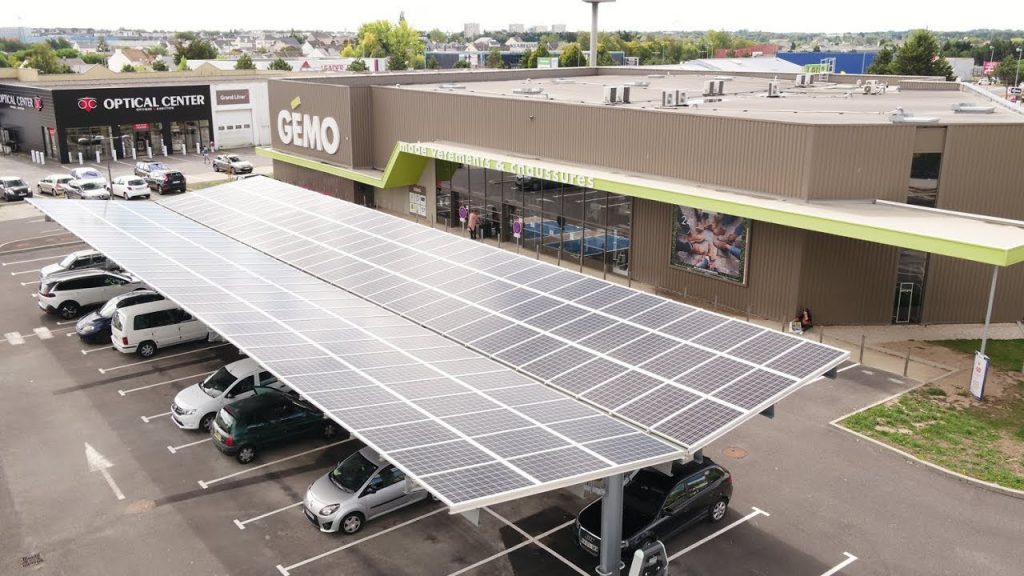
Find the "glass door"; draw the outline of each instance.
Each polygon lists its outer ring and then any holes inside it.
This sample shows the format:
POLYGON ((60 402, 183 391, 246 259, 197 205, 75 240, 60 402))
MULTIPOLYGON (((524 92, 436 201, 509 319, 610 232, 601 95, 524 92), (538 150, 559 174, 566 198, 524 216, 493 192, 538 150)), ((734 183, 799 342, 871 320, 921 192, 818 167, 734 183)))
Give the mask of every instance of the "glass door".
POLYGON ((893 316, 894 323, 920 323, 922 318, 923 293, 928 261, 928 253, 906 249, 899 249, 897 277, 893 316))

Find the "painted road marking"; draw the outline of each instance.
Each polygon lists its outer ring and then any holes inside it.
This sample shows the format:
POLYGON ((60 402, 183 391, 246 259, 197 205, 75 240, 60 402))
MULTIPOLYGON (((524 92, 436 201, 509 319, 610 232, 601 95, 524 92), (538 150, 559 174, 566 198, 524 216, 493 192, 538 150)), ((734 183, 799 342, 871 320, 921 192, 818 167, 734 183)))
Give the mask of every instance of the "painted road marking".
POLYGON ((250 523, 270 516, 289 509, 302 505, 302 501, 297 502, 278 509, 240 522, 238 519, 233 520, 234 524, 241 530, 245 530, 245 525, 250 523))
POLYGON ((140 416, 144 423, 148 423, 153 420, 170 415, 172 413, 170 411, 152 416, 140 416))
POLYGON ((32 269, 23 271, 15 272, 11 272, 11 276, 23 275, 25 274, 36 273, 39 271, 36 269, 32 269))
POLYGON ((843 561, 828 571, 822 574, 822 576, 831 576, 837 573, 847 566, 859 559, 855 556, 845 551, 844 554, 847 558, 843 561))
POLYGON ((364 542, 406 526, 445 510, 445 507, 441 507, 434 510, 381 531, 353 541, 318 555, 285 567, 278 565, 276 567, 280 574, 284 576, 289 576, 291 570, 305 565, 364 542))
POLYGON ((898 384, 903 384, 903 381, 900 380, 892 377, 888 377, 887 380, 893 383, 898 384))
POLYGON ((207 372, 193 375, 174 379, 134 388, 126 390, 118 390, 118 395, 123 396, 135 392, 167 384, 195 378, 201 378, 213 373, 215 371, 209 371, 207 372))
POLYGON ((7 250, 5 251, 0 251, 0 255, 17 254, 32 251, 46 249, 79 245, 85 244, 84 242, 79 240, 79 241, 51 244, 40 246, 31 247, 7 250))
POLYGON ((37 281, 31 281, 27 282, 20 282, 20 284, 22 287, 32 285, 37 285, 40 283, 37 281))
POLYGON ((874 371, 863 369, 861 369, 861 372, 866 375, 872 376, 876 373, 874 371))
POLYGON ((136 366, 153 362, 163 359, 172 358, 221 347, 230 345, 228 342, 216 345, 171 355, 157 357, 146 360, 108 368, 99 368, 98 371, 102 374, 124 368, 136 366))
POLYGON ((4 334, 4 336, 11 345, 14 346, 24 344, 25 340, 23 336, 18 332, 9 332, 4 334))
POLYGON ((167 446, 168 451, 172 454, 176 454, 181 449, 193 446, 207 442, 212 441, 212 437, 208 437, 201 440, 174 447, 170 446, 167 446))
POLYGON ((114 466, 110 461, 97 451, 89 444, 85 442, 85 453, 90 472, 101 472, 104 478, 118 500, 124 500, 125 496, 114 481, 108 470, 114 466))
POLYGON ((41 340, 52 339, 53 337, 51 330, 45 327, 38 327, 33 329, 34 334, 41 340))
POLYGON ((107 346, 98 348, 94 348, 89 350, 81 349, 81 352, 84 356, 98 351, 109 350, 115 349, 113 345, 110 346, 107 346))
POLYGON ((483 509, 503 523, 510 527, 535 544, 566 565, 582 576, 590 576, 589 573, 581 569, 573 563, 543 543, 533 538, 526 532, 510 521, 506 519, 489 508, 486 507, 483 509))
POLYGON ((52 232, 54 233, 45 234, 37 236, 13 240, 0 244, 0 248, 12 244, 33 240, 49 238, 54 236, 65 235, 70 235, 70 232, 65 231, 52 232))
POLYGON ((849 370, 858 366, 859 366, 858 362, 850 365, 843 368, 836 370, 840 373, 849 370))
POLYGON ((198 483, 203 489, 207 489, 210 485, 244 474, 302 456, 308 454, 352 441, 354 439, 351 438, 339 441, 301 452, 297 454, 274 461, 248 468, 242 470, 219 478, 208 481, 198 481, 198 483))
POLYGON ((734 528, 758 516, 762 515, 766 517, 770 516, 770 514, 756 507, 753 507, 753 512, 736 521, 695 543, 674 554, 668 558, 669 562, 674 560, 700 546, 734 528))
MULTIPOLYGON (((0 263, 0 267, 1 266, 5 267, 11 265, 16 265, 26 263, 30 263, 42 261, 51 261, 59 256, 59 255, 50 256, 37 258, 17 261, 0 263)), ((39 271, 37 270, 31 270, 34 271, 39 271)))
POLYGON ((58 321, 57 320, 56 325, 60 325, 75 324, 79 321, 77 320, 68 320, 66 321, 58 321))
POLYGON ((524 541, 503 551, 461 569, 448 575, 449 576, 456 576, 464 573, 502 557, 530 544, 543 539, 573 524, 576 520, 570 520, 535 537, 531 537, 524 541))

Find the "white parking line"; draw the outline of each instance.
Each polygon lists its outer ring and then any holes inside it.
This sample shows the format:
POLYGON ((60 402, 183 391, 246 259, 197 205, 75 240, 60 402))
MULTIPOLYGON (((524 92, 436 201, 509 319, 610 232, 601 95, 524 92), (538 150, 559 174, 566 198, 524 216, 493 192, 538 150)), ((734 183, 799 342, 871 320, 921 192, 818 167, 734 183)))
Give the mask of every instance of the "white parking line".
POLYGON ((23 271, 15 272, 11 272, 11 276, 14 276, 27 274, 34 273, 38 273, 38 269, 32 269, 23 271))
POLYGON ((178 446, 167 446, 168 451, 172 454, 176 454, 181 449, 193 446, 207 442, 211 441, 213 437, 208 437, 201 440, 193 442, 178 446))
POLYGON ((483 509, 489 513, 500 521, 518 532, 526 538, 575 571, 583 576, 590 576, 589 573, 581 569, 573 563, 543 543, 532 537, 526 532, 510 521, 506 519, 489 508, 486 507, 483 509))
POLYGON ((831 576, 837 573, 847 566, 859 559, 855 556, 845 551, 844 554, 847 558, 839 564, 834 567, 828 571, 822 574, 822 576, 831 576))
MULTIPOLYGON (((0 255, 12 254, 16 254, 38 250, 49 249, 54 248, 71 246, 84 244, 84 242, 79 240, 70 242, 58 243, 41 246, 30 247, 14 249, 4 251, 0 251, 0 255)), ((58 254, 58 256, 51 257, 60 259, 58 254)))
POLYGON ((23 336, 18 332, 9 332, 4 334, 4 336, 7 340, 10 345, 14 346, 24 344, 25 340, 23 336))
POLYGON ((0 248, 1 248, 10 244, 32 240, 49 238, 50 237, 62 235, 69 235, 70 233, 66 231, 60 231, 56 232, 30 237, 13 240, 0 244, 0 248))
POLYGON ((129 393, 135 392, 171 383, 197 378, 201 378, 213 373, 213 371, 209 371, 207 372, 193 375, 174 379, 134 388, 126 390, 118 390, 119 396, 124 396, 129 393))
POLYGON ((98 348, 94 348, 89 350, 81 349, 81 354, 86 355, 99 351, 108 350, 114 349, 114 346, 110 345, 112 346, 107 346, 98 348))
POLYGON ((22 287, 32 285, 37 285, 40 283, 37 281, 31 281, 27 282, 20 282, 20 284, 22 287))
POLYGON ((860 365, 859 363, 855 363, 850 365, 843 368, 836 370, 840 373, 851 369, 856 367, 860 365))
POLYGON ((170 415, 172 413, 169 411, 167 412, 151 416, 140 416, 144 423, 148 423, 153 420, 166 416, 170 415))
POLYGON ((247 468, 237 472, 209 481, 198 481, 198 483, 203 489, 207 489, 210 485, 244 474, 302 456, 311 453, 352 441, 354 439, 351 438, 339 441, 301 452, 300 453, 263 464, 247 468))
POLYGON ((866 375, 874 375, 875 373, 874 371, 863 369, 860 371, 866 375))
POLYGON ((770 514, 756 507, 753 507, 753 512, 736 521, 708 536, 676 553, 669 557, 670 562, 715 538, 734 528, 739 525, 744 523, 760 515, 768 517, 770 514))
POLYGON ((177 357, 203 351, 230 345, 229 343, 224 343, 197 349, 186 352, 158 357, 147 360, 117 366, 109 368, 99 368, 98 371, 102 374, 124 368, 136 366, 153 362, 163 359, 177 357))
POLYGON ((892 383, 899 384, 903 384, 904 382, 896 378, 890 377, 889 377, 886 379, 892 383))
POLYGON ((60 321, 56 322, 56 325, 76 324, 78 320, 69 320, 65 321, 60 321))
POLYGON ((286 567, 277 564, 276 569, 284 576, 289 576, 291 570, 323 558, 369 540, 388 533, 416 522, 445 510, 443 506, 434 510, 381 531, 364 537, 302 561, 286 567))
POLYGON ((234 524, 241 530, 245 530, 245 525, 250 523, 270 516, 289 509, 302 505, 303 501, 300 501, 278 509, 240 522, 238 519, 233 520, 234 524))
POLYGON ((34 334, 41 340, 52 339, 53 335, 50 329, 45 327, 38 327, 33 329, 34 334))
POLYGON ((562 524, 535 537, 531 537, 524 541, 491 556, 450 574, 447 576, 457 576, 490 562, 496 559, 507 555, 519 549, 544 538, 573 524, 576 520, 572 519, 562 524))
POLYGON ((7 267, 5 266, 14 265, 43 261, 52 261, 59 258, 59 255, 55 255, 51 256, 43 257, 18 261, 0 263, 0 266, 7 267))

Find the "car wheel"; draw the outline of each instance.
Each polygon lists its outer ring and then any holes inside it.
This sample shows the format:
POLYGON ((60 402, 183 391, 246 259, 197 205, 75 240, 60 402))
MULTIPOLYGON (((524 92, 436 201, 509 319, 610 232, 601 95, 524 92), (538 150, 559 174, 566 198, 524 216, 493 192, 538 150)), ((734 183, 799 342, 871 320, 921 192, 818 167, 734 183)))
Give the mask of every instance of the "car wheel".
POLYGON ((341 522, 341 528, 344 533, 350 535, 357 533, 361 529, 364 522, 364 518, 362 514, 357 512, 352 512, 344 517, 341 522))
POLYGON ((338 427, 336 423, 332 422, 326 422, 322 429, 322 434, 323 438, 328 440, 332 439, 337 436, 338 432, 338 427))
POLYGON ((228 172, 231 176, 235 175, 235 171, 234 167, 229 167, 228 172))
POLYGON ((728 506, 727 498, 721 497, 709 507, 708 515, 710 523, 716 523, 722 520, 726 514, 728 506))
POLYGON ((199 428, 200 430, 209 432, 212 428, 212 424, 216 416, 216 413, 209 413, 202 417, 199 424, 199 428))
POLYGON ((242 464, 247 464, 255 460, 257 452, 254 446, 250 445, 245 445, 241 447, 236 455, 236 460, 242 464))
POLYGON ((220 171, 217 164, 215 163, 214 162, 213 167, 214 172, 218 172, 220 171))
POLYGON ((79 311, 79 303, 72 301, 68 301, 62 303, 58 308, 59 315, 63 318, 69 320, 77 316, 79 311))
POLYGON ((149 358, 153 356, 157 353, 157 346, 154 342, 150 341, 144 341, 138 345, 137 352, 138 355, 144 358, 149 358))

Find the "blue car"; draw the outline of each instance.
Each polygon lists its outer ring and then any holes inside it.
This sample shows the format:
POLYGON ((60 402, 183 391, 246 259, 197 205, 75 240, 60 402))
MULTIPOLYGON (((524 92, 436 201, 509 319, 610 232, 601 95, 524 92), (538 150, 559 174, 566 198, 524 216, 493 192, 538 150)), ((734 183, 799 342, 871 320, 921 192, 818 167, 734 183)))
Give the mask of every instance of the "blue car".
POLYGON ((109 340, 112 317, 117 310, 124 307, 156 301, 165 299, 162 295, 152 290, 137 290, 112 298, 100 308, 81 318, 76 325, 76 332, 85 342, 104 342, 109 340))

